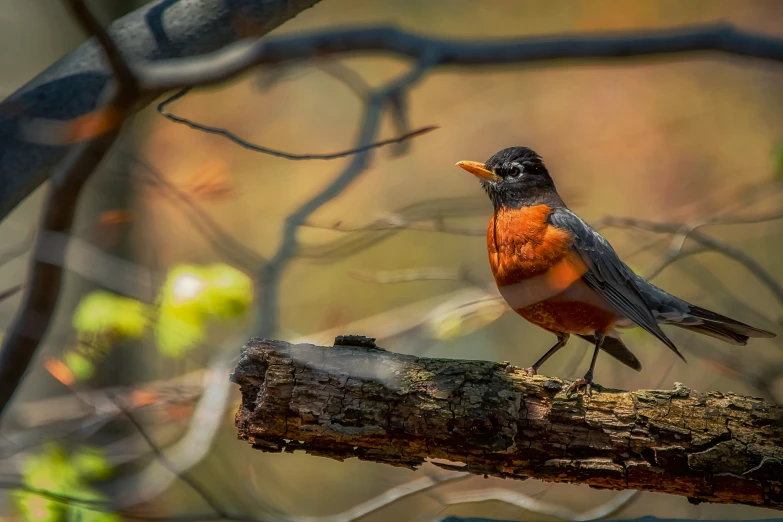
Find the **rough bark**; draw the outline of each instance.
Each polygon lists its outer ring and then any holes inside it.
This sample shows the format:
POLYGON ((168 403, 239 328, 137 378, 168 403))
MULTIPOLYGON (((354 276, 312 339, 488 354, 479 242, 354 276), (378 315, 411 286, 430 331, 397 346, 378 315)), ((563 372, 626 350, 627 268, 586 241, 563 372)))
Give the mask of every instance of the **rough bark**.
MULTIPOLYGON (((49 176, 51 169, 63 159, 69 148, 33 143, 25 140, 21 129, 27 117, 44 118, 55 120, 70 120, 96 109, 112 74, 97 41, 90 39, 26 84, 0 104, 0 221, 49 176)), ((243 38, 262 36, 321 0, 156 0, 112 23, 108 31, 129 63, 199 56, 215 51, 243 38)))
POLYGON ((581 483, 601 488, 646 490, 685 496, 695 502, 741 503, 783 510, 783 408, 756 398, 715 392, 697 393, 677 383, 673 390, 644 390, 629 392, 601 388, 590 397, 566 394, 567 381, 541 376, 529 377, 520 368, 484 361, 422 358, 388 352, 366 338, 338 337, 333 348, 251 338, 231 379, 241 387, 242 401, 235 418, 239 436, 264 452, 301 451, 340 460, 352 458, 413 468, 434 458, 441 467, 497 477, 581 483))

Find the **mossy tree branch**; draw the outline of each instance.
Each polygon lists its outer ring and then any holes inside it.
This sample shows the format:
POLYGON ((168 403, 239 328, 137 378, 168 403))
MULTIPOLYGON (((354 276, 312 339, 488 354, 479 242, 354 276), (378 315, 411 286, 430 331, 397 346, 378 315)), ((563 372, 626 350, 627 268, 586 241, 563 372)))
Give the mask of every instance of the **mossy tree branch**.
POLYGON ((601 389, 591 397, 565 394, 566 381, 541 376, 529 377, 519 368, 483 361, 421 358, 387 352, 365 338, 338 338, 334 347, 289 344, 279 341, 250 339, 232 377, 242 391, 242 402, 235 419, 240 437, 265 452, 300 451, 341 460, 352 458, 413 468, 429 460, 445 468, 498 477, 581 483, 601 488, 646 490, 684 496, 695 502, 741 503, 783 510, 783 408, 753 398, 715 392, 701 394, 677 384, 673 390, 624 391, 601 389))

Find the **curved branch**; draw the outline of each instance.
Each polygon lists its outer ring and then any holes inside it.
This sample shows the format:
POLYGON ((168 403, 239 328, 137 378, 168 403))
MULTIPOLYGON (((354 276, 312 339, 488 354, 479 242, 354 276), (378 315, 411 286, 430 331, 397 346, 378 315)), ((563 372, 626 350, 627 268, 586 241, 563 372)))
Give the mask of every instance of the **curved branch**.
POLYGON ((589 35, 577 34, 505 39, 489 42, 432 38, 391 27, 372 27, 322 31, 281 37, 239 45, 197 59, 155 62, 136 72, 147 89, 163 91, 178 88, 219 83, 236 76, 253 66, 299 60, 327 54, 384 52, 416 60, 431 59, 433 65, 503 65, 567 59, 599 60, 710 51, 783 62, 783 38, 763 36, 738 29, 729 24, 714 24, 652 31, 630 31, 589 35))
POLYGON ((256 145, 241 138, 235 134, 225 129, 204 125, 168 112, 165 107, 173 102, 182 98, 188 93, 190 89, 182 89, 159 104, 156 109, 163 116, 173 122, 185 125, 193 129, 207 133, 221 136, 244 148, 256 152, 291 160, 328 160, 342 158, 392 144, 400 144, 410 139, 427 133, 438 128, 435 124, 400 134, 394 138, 377 141, 360 147, 332 153, 318 154, 295 154, 256 145))
MULTIPOLYGON (((97 118, 88 133, 91 138, 75 146, 61 166, 55 171, 47 194, 39 233, 35 242, 29 279, 21 307, 3 340, 0 355, 0 419, 22 380, 33 357, 50 324, 59 299, 63 275, 62 263, 45 257, 51 254, 51 237, 56 236, 66 237, 55 256, 64 260, 67 250, 67 241, 71 232, 81 191, 90 177, 119 136, 121 126, 138 96, 137 83, 124 64, 112 42, 104 51, 109 58, 116 81, 110 102, 96 112, 97 118)), ((81 0, 67 0, 81 26, 103 44, 112 41, 81 0)))
MULTIPOLYGON (((57 121, 71 120, 89 113, 99 106, 112 74, 109 62, 102 53, 102 47, 96 39, 90 39, 26 84, 0 104, 0 220, 4 217, 45 180, 68 153, 68 147, 33 143, 24 139, 23 129, 30 116, 57 121)), ((106 32, 122 51, 122 56, 135 72, 133 64, 157 60, 197 56, 216 51, 243 38, 262 36, 313 5, 320 0, 272 0, 261 2, 254 0, 154 0, 143 7, 115 21, 106 32)), ((134 109, 140 109, 162 93, 148 93, 138 102, 134 109)))
POLYGON ((673 390, 625 392, 605 389, 591 397, 566 395, 567 382, 542 376, 528 377, 524 370, 493 362, 422 358, 392 353, 377 347, 371 339, 351 336, 337 339, 333 348, 251 338, 231 378, 243 392, 236 423, 240 437, 264 452, 301 451, 342 461, 351 457, 413 469, 428 461, 447 469, 499 477, 589 484, 601 488, 655 491, 688 497, 693 502, 741 503, 783 510, 783 408, 754 398, 715 392, 700 394, 677 384, 673 390))

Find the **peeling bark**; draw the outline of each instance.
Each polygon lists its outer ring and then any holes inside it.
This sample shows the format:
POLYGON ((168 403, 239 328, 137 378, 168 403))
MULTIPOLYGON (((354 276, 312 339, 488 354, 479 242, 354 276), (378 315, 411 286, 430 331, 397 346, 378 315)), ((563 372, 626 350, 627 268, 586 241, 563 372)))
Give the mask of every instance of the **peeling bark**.
POLYGON ((592 398, 564 393, 568 382, 543 376, 528 377, 521 369, 492 362, 425 358, 391 353, 375 346, 371 338, 338 337, 333 348, 251 338, 231 379, 241 387, 242 403, 235 417, 239 436, 264 452, 300 451, 341 460, 351 457, 413 469, 426 461, 451 469, 499 477, 589 484, 598 488, 647 490, 685 496, 693 502, 737 503, 783 509, 783 408, 756 398, 713 392, 701 394, 676 383, 674 390, 644 390, 629 392, 599 388, 592 398))

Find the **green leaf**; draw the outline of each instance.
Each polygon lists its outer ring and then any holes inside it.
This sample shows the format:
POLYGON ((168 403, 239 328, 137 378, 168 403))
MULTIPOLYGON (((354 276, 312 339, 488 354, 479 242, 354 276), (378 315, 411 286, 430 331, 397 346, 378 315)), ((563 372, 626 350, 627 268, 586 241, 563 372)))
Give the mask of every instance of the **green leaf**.
POLYGON ((209 283, 206 278, 204 269, 193 265, 180 265, 170 270, 159 297, 160 306, 170 308, 185 308, 205 312, 204 293, 209 283))
POLYGON ((159 315, 155 331, 155 335, 158 348, 161 353, 169 357, 180 357, 203 341, 206 336, 206 317, 198 307, 189 309, 184 307, 162 306, 159 315))
POLYGON ((783 180, 783 144, 779 144, 774 150, 773 153, 773 175, 774 179, 779 180, 783 180))
POLYGON ((69 351, 64 354, 64 363, 72 373, 76 381, 84 381, 90 379, 94 374, 95 370, 95 366, 93 362, 79 353, 69 351))
POLYGON ((205 270, 205 275, 209 284, 206 290, 204 301, 210 314, 220 318, 232 318, 239 317, 245 314, 252 303, 254 290, 253 281, 244 273, 228 265, 222 264, 209 265, 205 270))
POLYGON ((17 508, 22 519, 29 522, 61 522, 65 520, 67 507, 65 504, 50 500, 37 494, 19 490, 14 491, 14 498, 17 508))
POLYGON ((137 300, 121 296, 102 290, 97 290, 86 295, 79 303, 73 317, 73 326, 79 333, 96 333, 129 338, 137 338, 142 336, 148 326, 148 311, 146 305, 137 300))
POLYGON ((105 452, 99 448, 88 446, 82 446, 71 456, 71 462, 73 467, 80 476, 88 480, 103 480, 109 477, 112 473, 113 469, 105 456, 105 452))
MULTIPOLYGON (((91 447, 83 447, 69 456, 60 445, 52 443, 44 447, 40 453, 29 457, 22 466, 22 482, 27 488, 45 491, 55 495, 61 495, 85 501, 107 501, 108 497, 90 485, 90 480, 107 478, 112 470, 100 449, 91 447)), ((99 506, 84 505, 74 502, 60 502, 30 491, 14 490, 13 495, 14 501, 22 518, 29 522, 65 522, 72 520, 95 522, 117 522, 121 520, 118 515, 101 510, 99 506)))

